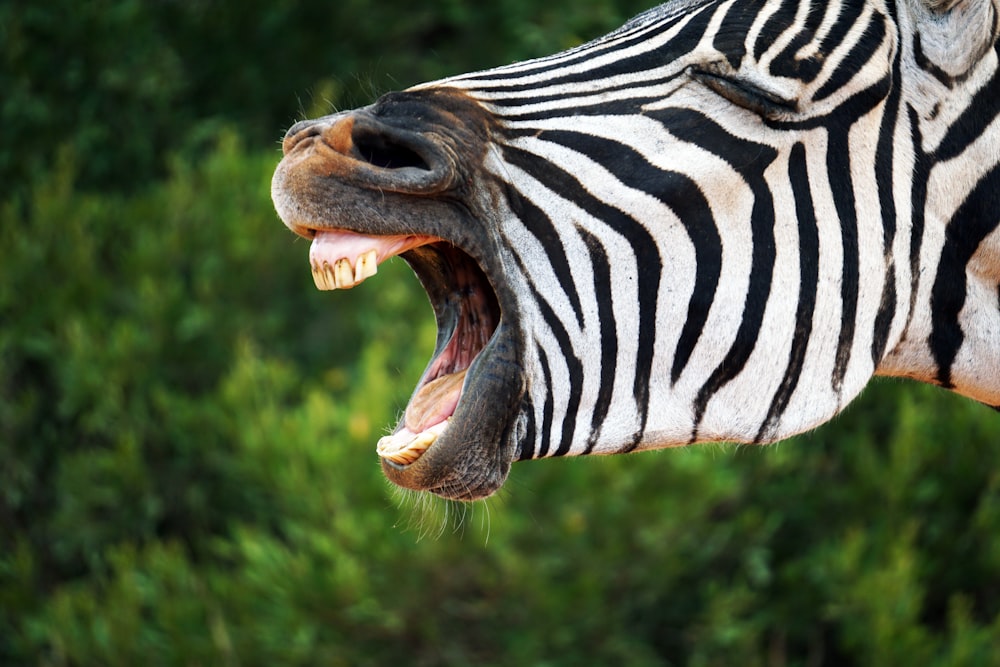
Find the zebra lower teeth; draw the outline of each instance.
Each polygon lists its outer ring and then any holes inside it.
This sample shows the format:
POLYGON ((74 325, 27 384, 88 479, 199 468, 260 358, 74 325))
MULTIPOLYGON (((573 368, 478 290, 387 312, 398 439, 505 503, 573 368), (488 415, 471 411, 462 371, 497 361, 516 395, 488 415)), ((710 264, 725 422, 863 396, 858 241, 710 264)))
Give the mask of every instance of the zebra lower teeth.
POLYGON ((396 433, 382 438, 378 442, 376 450, 380 457, 401 466, 409 465, 418 459, 437 439, 447 428, 451 420, 450 417, 420 433, 414 433, 405 427, 396 433))

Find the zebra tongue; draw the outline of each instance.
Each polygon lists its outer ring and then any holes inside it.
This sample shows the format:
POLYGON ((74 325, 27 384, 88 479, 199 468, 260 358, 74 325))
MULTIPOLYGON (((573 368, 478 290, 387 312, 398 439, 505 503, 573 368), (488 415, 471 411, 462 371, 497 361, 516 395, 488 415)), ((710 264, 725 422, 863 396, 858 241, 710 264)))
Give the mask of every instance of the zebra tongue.
POLYGON ((411 401, 407 408, 405 416, 405 425, 408 430, 414 433, 420 433, 444 421, 453 415, 460 397, 464 380, 467 370, 441 376, 423 386, 411 401))
POLYGON ((395 433, 379 439, 376 449, 379 456, 398 465, 409 465, 423 454, 447 428, 459 400, 466 371, 459 372, 442 376, 424 385, 413 399, 407 409, 405 417, 405 424, 395 433))

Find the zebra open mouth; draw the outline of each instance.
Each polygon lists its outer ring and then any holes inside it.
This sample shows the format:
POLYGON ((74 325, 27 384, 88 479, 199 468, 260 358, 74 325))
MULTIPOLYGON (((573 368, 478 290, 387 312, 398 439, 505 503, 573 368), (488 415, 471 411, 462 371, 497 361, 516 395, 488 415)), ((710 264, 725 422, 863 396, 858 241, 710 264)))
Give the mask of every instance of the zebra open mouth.
MULTIPOLYGON (((374 275, 380 262, 399 255, 412 267, 427 293, 436 317, 438 337, 435 351, 394 432, 380 440, 377 447, 383 472, 394 484, 455 499, 472 500, 490 495, 502 484, 519 452, 526 427, 524 404, 526 381, 521 357, 524 341, 518 297, 509 284, 493 208, 482 209, 476 184, 487 146, 488 117, 478 103, 452 90, 420 94, 389 94, 370 107, 294 124, 282 142, 284 156, 272 179, 272 195, 279 217, 294 233, 312 240, 310 255, 315 284, 322 290, 351 288, 374 275)), ((489 206, 502 206, 502 193, 496 190, 489 206)))
POLYGON ((467 253, 438 237, 421 235, 370 236, 337 230, 316 232, 310 251, 310 261, 315 284, 321 290, 352 288, 376 273, 378 264, 396 255, 404 255, 427 291, 437 319, 438 340, 435 352, 414 392, 395 432, 380 439, 376 450, 384 463, 396 468, 405 468, 421 457, 449 428, 468 385, 475 383, 477 358, 489 344, 499 326, 501 314, 498 299, 483 270, 467 253))

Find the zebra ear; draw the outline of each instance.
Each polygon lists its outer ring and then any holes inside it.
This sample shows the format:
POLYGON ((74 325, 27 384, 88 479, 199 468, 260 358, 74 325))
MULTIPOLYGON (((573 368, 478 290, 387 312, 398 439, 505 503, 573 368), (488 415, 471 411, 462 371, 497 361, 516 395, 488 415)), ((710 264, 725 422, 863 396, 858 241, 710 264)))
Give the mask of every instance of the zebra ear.
POLYGON ((939 79, 954 81, 961 78, 970 71, 997 41, 1000 24, 998 6, 999 0, 919 0, 916 21, 916 42, 918 61, 923 60, 922 65, 932 67, 939 79))

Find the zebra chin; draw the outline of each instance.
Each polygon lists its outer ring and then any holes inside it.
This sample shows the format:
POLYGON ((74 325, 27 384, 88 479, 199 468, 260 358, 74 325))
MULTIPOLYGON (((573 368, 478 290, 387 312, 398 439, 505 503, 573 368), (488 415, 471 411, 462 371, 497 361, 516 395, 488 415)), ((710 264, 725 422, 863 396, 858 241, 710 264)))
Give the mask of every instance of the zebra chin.
POLYGON ((464 501, 489 496, 502 485, 518 450, 514 426, 524 391, 520 331, 515 300, 506 286, 491 230, 462 204, 463 168, 482 162, 483 130, 477 106, 461 97, 432 93, 433 104, 427 104, 426 95, 390 95, 371 107, 299 123, 289 129, 283 144, 285 156, 275 172, 271 191, 279 216, 292 231, 311 240, 310 265, 316 287, 321 290, 350 289, 375 275, 379 263, 398 255, 411 266, 427 293, 438 325, 437 346, 394 432, 378 441, 377 449, 385 475, 397 485, 464 501))

